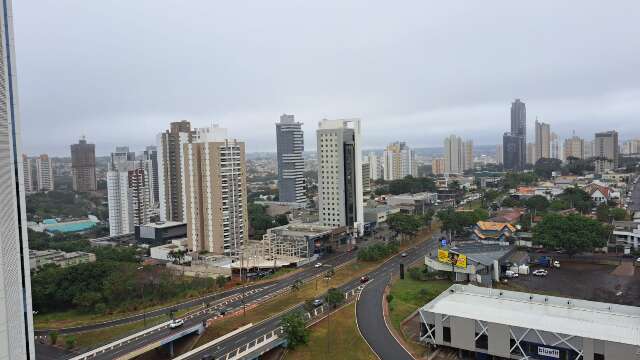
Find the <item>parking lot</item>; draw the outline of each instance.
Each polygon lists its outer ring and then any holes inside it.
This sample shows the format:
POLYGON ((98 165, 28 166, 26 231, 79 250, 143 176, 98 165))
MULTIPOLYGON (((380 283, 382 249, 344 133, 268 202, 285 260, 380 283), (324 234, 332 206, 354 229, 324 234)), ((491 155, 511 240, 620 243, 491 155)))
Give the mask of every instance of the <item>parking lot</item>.
MULTIPOLYGON (((629 305, 640 306, 640 271, 634 271, 633 264, 628 261, 621 266, 607 265, 581 261, 563 260, 560 269, 550 268, 547 276, 541 277, 531 275, 522 275, 516 279, 509 279, 508 287, 512 287, 516 290, 597 301, 629 305)), ((538 267, 531 267, 532 272, 538 267)))

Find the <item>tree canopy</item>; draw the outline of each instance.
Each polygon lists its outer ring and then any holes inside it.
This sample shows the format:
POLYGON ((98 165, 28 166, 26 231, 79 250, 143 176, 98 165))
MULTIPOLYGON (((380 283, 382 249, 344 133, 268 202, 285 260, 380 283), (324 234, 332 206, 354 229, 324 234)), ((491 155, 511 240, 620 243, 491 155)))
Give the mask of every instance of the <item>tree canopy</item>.
POLYGON ((293 349, 300 345, 306 344, 308 341, 310 330, 306 328, 306 323, 303 315, 301 311, 296 311, 283 317, 281 323, 287 343, 287 348, 293 349))
POLYGON ((568 254, 572 255, 580 252, 591 251, 595 248, 605 246, 608 233, 607 227, 597 221, 578 214, 571 214, 567 216, 563 216, 555 213, 548 213, 533 229, 533 241, 547 248, 560 248, 565 250, 568 254))
POLYGON ((429 177, 421 177, 417 178, 410 176, 408 176, 403 179, 394 180, 388 183, 388 190, 390 194, 396 195, 406 193, 418 193, 428 191, 435 191, 436 187, 435 183, 433 179, 429 177))
POLYGON ((563 201, 568 204, 570 208, 572 207, 584 214, 589 213, 594 206, 594 203, 588 193, 581 189, 577 187, 570 187, 565 189, 563 193, 558 196, 558 200, 563 201))
POLYGON ((472 211, 457 211, 452 208, 448 208, 438 212, 436 215, 441 222, 443 231, 449 231, 454 233, 463 231, 462 230, 466 227, 473 225, 479 221, 487 219, 489 215, 487 211, 483 209, 476 209, 472 211))
POLYGON ((534 195, 525 201, 525 204, 527 208, 531 210, 542 211, 546 211, 550 204, 550 203, 547 198, 541 195, 534 195))
POLYGON ((561 160, 552 158, 541 158, 536 161, 534 167, 534 171, 537 176, 541 178, 547 179, 551 179, 553 171, 560 171, 562 168, 562 164, 561 160))

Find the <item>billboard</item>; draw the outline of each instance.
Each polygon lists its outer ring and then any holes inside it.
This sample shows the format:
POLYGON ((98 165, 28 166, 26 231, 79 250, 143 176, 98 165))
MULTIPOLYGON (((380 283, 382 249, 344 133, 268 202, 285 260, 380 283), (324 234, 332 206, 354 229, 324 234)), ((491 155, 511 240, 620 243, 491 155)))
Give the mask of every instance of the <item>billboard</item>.
POLYGON ((460 254, 442 249, 438 249, 438 261, 448 264, 453 264, 457 267, 466 269, 467 265, 467 259, 466 255, 460 254))

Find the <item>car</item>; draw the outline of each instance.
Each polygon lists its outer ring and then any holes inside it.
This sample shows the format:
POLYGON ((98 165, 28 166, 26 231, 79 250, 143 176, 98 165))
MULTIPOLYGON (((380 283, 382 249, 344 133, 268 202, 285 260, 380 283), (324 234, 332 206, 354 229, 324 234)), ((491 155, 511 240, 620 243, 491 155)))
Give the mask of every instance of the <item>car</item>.
POLYGON ((365 275, 366 276, 362 276, 360 279, 360 282, 363 283, 365 283, 369 281, 369 277, 365 275))
POLYGON ((543 277, 548 275, 548 272, 546 270, 542 269, 538 269, 538 270, 533 271, 533 275, 535 276, 539 276, 543 277))
POLYGON ((403 252, 401 255, 401 257, 407 257, 407 253, 403 252))
POLYGON ((560 262, 556 260, 556 261, 553 262, 553 267, 558 268, 560 268, 560 262))
POLYGON ((506 270, 508 271, 505 271, 505 277, 510 278, 515 278, 519 277, 519 274, 516 272, 510 270, 506 270))
POLYGON ((323 305, 323 300, 321 299, 315 299, 313 302, 313 306, 315 307, 319 307, 323 305))
POLYGON ((169 325, 169 327, 172 329, 174 329, 183 325, 184 324, 184 320, 182 319, 173 319, 169 325))
POLYGON ((314 267, 317 268, 318 268, 322 266, 322 263, 319 262, 315 264, 314 267))
POLYGON ((640 263, 640 257, 636 259, 636 262, 640 263))

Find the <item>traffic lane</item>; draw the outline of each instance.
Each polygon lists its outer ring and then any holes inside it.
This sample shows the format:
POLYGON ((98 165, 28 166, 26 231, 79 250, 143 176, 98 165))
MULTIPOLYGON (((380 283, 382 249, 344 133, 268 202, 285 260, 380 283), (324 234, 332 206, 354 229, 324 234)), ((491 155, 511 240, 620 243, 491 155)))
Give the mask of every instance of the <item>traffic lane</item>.
POLYGON ((385 278, 377 278, 365 286, 356 304, 357 320, 360 331, 367 342, 380 359, 387 360, 414 360, 413 357, 404 350, 389 331, 384 320, 382 310, 382 301, 383 295, 387 282, 385 278))

